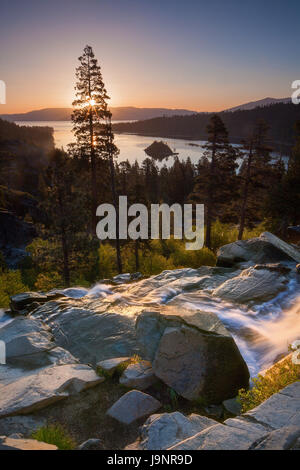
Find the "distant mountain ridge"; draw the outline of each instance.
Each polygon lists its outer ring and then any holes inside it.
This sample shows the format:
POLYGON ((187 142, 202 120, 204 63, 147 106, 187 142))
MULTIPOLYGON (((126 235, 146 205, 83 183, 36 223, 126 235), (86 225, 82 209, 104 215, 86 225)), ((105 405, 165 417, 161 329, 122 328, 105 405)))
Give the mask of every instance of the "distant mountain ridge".
MULTIPOLYGON (((162 117, 184 116, 208 114, 207 112, 199 112, 191 110, 183 109, 155 108, 140 108, 132 106, 128 106, 126 107, 111 107, 110 109, 114 120, 126 121, 137 120, 144 120, 162 117)), ((25 113, 5 114, 0 115, 0 118, 10 121, 69 121, 71 118, 72 108, 45 108, 43 109, 30 111, 25 113)), ((287 103, 291 102, 291 98, 274 98, 268 97, 263 99, 247 103, 224 110, 224 111, 229 112, 244 110, 251 110, 260 107, 271 106, 269 105, 280 103, 287 103)))
POLYGON ((230 108, 225 111, 230 111, 232 112, 242 110, 250 110, 254 109, 258 107, 263 107, 268 106, 279 103, 289 103, 291 102, 291 98, 274 98, 268 97, 263 99, 246 103, 241 105, 230 108))
MULTIPOLYGON (((114 120, 133 120, 150 119, 156 117, 161 117, 165 116, 169 117, 177 115, 191 115, 196 113, 196 111, 181 109, 155 108, 120 107, 111 107, 110 109, 114 120)), ((44 109, 31 111, 26 113, 6 114, 0 115, 0 118, 11 121, 69 121, 71 118, 72 108, 46 108, 44 109)))

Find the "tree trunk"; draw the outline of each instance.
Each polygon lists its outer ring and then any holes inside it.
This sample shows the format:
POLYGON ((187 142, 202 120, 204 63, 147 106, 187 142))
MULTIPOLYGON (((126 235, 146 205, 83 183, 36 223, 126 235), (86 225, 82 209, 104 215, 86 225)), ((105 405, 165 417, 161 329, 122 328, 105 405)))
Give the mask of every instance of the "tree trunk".
MULTIPOLYGON (((116 213, 116 243, 117 259, 118 271, 120 274, 123 272, 121 255, 120 245, 119 232, 119 210, 118 205, 116 188, 115 179, 115 169, 113 160, 113 156, 111 154, 111 150, 110 152, 109 159, 111 178, 111 186, 114 205, 116 213)), ((111 128, 109 131, 111 132, 111 128)))
POLYGON ((138 272, 140 268, 139 257, 139 250, 138 252, 139 246, 139 240, 135 240, 135 261, 136 271, 138 272))
POLYGON ((210 180, 208 188, 207 210, 206 217, 206 229, 205 246, 209 249, 211 249, 211 236, 212 218, 213 196, 213 188, 215 172, 215 159, 216 147, 216 143, 214 140, 212 150, 212 158, 210 168, 210 180))
POLYGON ((96 230, 97 220, 96 216, 97 204, 97 187, 96 164, 96 160, 94 148, 94 136, 93 121, 91 109, 89 115, 90 138, 90 157, 91 169, 92 203, 92 230, 93 234, 96 234, 96 230))
POLYGON ((245 226, 245 222, 247 207, 248 198, 249 190, 249 186, 251 174, 252 156, 252 144, 251 144, 248 158, 247 167, 246 177, 245 182, 243 194, 241 211, 240 224, 239 229, 238 240, 242 240, 244 230, 245 226))

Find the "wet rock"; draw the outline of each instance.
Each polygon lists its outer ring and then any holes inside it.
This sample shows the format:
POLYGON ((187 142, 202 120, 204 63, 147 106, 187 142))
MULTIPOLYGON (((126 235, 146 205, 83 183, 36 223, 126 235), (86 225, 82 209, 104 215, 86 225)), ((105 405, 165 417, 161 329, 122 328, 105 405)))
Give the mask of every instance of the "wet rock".
POLYGON ((95 366, 100 361, 116 357, 131 356, 138 352, 135 335, 135 317, 124 314, 122 309, 115 311, 115 307, 111 307, 109 303, 103 303, 101 299, 67 299, 63 301, 59 301, 48 302, 35 311, 33 316, 43 321, 50 326, 56 343, 59 346, 70 351, 70 353, 82 362, 91 364, 95 366))
POLYGON ((119 383, 129 388, 134 388, 140 390, 144 390, 148 388, 158 380, 155 376, 150 362, 142 360, 137 363, 131 364, 127 367, 120 378, 119 383))
POLYGON ((120 274, 116 276, 113 277, 112 281, 116 284, 121 284, 126 283, 131 281, 131 274, 129 273, 123 273, 125 274, 120 274))
POLYGON ((139 445, 139 449, 144 450, 157 450, 166 449, 187 438, 192 436, 205 429, 218 423, 217 422, 209 418, 194 414, 187 417, 179 412, 175 412, 171 413, 155 414, 150 416, 141 429, 141 441, 139 445))
POLYGON ((115 371, 120 365, 125 364, 130 361, 130 357, 119 357, 117 358, 113 358, 102 361, 100 361, 96 364, 97 368, 98 368, 106 372, 107 374, 112 375, 115 371))
POLYGON ((0 436, 0 450, 23 450, 21 451, 30 450, 48 450, 46 451, 53 450, 58 450, 57 446, 38 441, 31 439, 19 439, 21 438, 15 439, 10 437, 0 436))
POLYGON ((280 263, 271 263, 269 264, 258 264, 253 267, 253 269, 258 270, 267 270, 271 272, 277 272, 284 275, 288 274, 291 272, 291 268, 280 263))
POLYGON ((262 302, 266 301, 276 296, 280 292, 287 288, 287 278, 276 271, 267 269, 256 269, 255 267, 251 267, 243 271, 238 276, 224 282, 223 284, 213 291, 213 296, 228 300, 232 302, 245 303, 261 301, 262 302))
POLYGON ((108 415, 120 422, 124 424, 130 424, 135 421, 141 418, 149 415, 156 412, 161 406, 160 402, 151 396, 140 391, 136 390, 132 390, 124 395, 107 411, 107 415, 108 415))
POLYGON ((38 304, 42 303, 47 302, 47 297, 46 295, 35 292, 24 292, 26 293, 17 294, 11 297, 10 300, 10 306, 12 311, 16 313, 18 313, 25 310, 30 311, 30 308, 32 304, 38 303, 38 304))
POLYGON ((4 385, 0 384, 0 418, 20 414, 27 414, 45 407, 57 401, 65 399, 70 395, 81 392, 81 391, 94 386, 104 381, 104 377, 99 377, 89 366, 77 364, 72 365, 52 366, 33 373, 4 385))

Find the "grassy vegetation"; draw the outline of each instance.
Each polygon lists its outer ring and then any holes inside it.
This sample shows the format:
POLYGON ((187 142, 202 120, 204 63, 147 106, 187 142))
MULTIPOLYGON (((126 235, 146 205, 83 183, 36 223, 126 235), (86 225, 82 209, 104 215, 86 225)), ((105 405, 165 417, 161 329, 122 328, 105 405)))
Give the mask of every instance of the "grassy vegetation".
POLYGON ((44 426, 39 429, 32 434, 32 438, 38 441, 44 442, 50 444, 55 445, 61 450, 72 450, 76 448, 76 443, 73 439, 68 433, 61 425, 57 424, 52 424, 50 425, 44 426))
POLYGON ((290 356, 276 364, 266 372, 264 376, 260 375, 257 378, 253 379, 254 387, 247 391, 243 389, 239 391, 239 400, 242 406, 242 412, 246 412, 256 407, 271 396, 281 390, 288 385, 300 380, 300 365, 294 364, 290 356))

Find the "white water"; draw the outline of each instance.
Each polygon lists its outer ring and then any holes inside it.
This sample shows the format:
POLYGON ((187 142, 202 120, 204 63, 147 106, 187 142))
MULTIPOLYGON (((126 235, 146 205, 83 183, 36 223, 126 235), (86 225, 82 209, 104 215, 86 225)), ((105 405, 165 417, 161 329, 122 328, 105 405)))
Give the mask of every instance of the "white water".
POLYGON ((4 310, 0 308, 0 328, 2 327, 11 321, 12 321, 12 318, 8 315, 6 314, 4 310))
POLYGON ((100 306, 107 305, 107 312, 112 308, 127 315, 133 315, 140 311, 142 307, 150 306, 171 305, 179 309, 183 308, 192 311, 203 311, 216 313, 220 319, 232 334, 248 366, 252 377, 273 364, 277 360, 288 353, 289 345, 295 340, 300 339, 300 286, 296 279, 291 279, 287 289, 279 294, 273 300, 248 308, 242 305, 233 304, 211 296, 211 289, 200 289, 196 286, 203 277, 197 275, 197 270, 176 270, 163 273, 146 280, 135 283, 115 287, 99 283, 90 289, 65 290, 65 294, 75 298, 84 297, 89 303, 95 301, 90 306, 96 309, 100 306))

